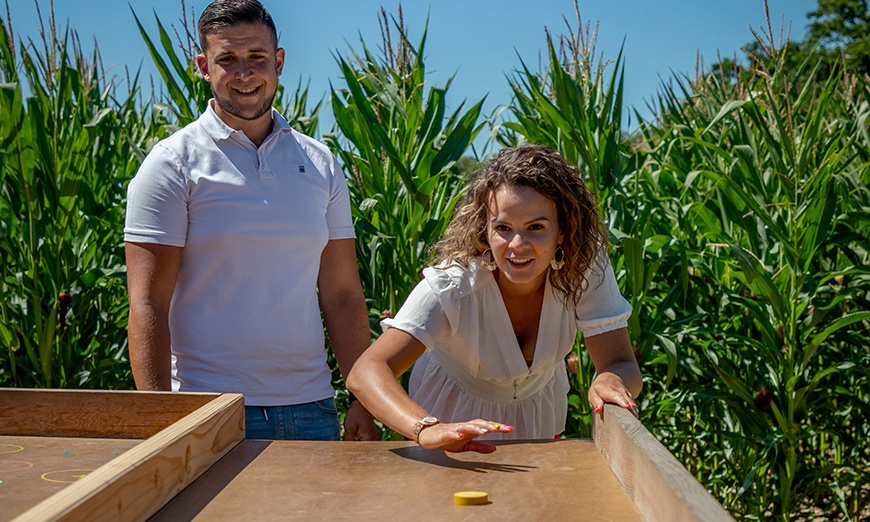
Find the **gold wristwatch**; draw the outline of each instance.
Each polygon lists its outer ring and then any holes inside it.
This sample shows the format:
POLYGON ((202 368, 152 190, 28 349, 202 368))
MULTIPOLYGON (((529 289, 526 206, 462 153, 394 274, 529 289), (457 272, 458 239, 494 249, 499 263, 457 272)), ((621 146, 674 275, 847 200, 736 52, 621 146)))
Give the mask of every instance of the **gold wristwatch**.
POLYGON ((436 417, 432 416, 425 416, 417 422, 413 431, 413 441, 419 445, 419 436, 421 431, 427 427, 435 425, 440 422, 436 417))

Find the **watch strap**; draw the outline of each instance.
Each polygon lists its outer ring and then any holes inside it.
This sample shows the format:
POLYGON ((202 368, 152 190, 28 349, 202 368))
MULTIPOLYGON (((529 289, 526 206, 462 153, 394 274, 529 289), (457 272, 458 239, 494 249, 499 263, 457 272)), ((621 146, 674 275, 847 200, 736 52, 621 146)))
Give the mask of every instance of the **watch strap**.
POLYGON ((417 422, 413 431, 413 439, 414 443, 419 445, 419 437, 422 430, 426 428, 437 424, 440 422, 436 417, 427 416, 422 418, 417 422))

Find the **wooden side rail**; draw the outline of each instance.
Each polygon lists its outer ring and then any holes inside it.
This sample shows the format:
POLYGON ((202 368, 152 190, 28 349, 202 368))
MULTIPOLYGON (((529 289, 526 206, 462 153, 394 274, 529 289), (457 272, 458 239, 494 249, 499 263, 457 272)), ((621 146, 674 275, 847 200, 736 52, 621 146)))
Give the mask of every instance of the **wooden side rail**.
POLYGON ((607 404, 602 415, 593 415, 593 438, 598 449, 610 466, 613 472, 645 520, 666 522, 677 521, 717 522, 734 520, 721 505, 649 431, 626 409, 607 404))
POLYGON ((155 434, 216 398, 219 394, 207 393, 185 393, 89 390, 60 390, 1 388, 0 393, 0 435, 35 435, 61 437, 145 439, 155 434))
MULTIPOLYGON (((171 425, 20 515, 13 522, 35 521, 135 521, 146 520, 244 439, 244 400, 241 394, 211 394, 207 402, 171 425)), ((162 397, 167 404, 176 399, 186 402, 188 398, 179 393, 162 397)))

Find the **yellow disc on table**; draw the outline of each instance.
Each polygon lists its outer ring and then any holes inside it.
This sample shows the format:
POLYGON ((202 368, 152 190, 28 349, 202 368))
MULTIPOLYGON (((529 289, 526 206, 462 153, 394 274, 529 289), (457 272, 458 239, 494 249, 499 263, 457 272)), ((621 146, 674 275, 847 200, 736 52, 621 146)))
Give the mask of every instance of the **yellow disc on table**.
POLYGON ((454 494, 454 504, 459 505, 480 505, 488 503, 488 497, 487 493, 479 491, 462 491, 454 494))

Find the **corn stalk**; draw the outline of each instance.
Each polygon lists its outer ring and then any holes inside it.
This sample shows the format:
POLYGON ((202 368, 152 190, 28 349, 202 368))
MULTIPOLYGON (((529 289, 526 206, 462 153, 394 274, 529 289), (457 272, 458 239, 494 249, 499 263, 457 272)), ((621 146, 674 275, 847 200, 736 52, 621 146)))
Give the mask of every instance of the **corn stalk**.
POLYGON ((342 161, 348 175, 353 213, 358 233, 357 252, 364 291, 375 314, 395 312, 419 280, 420 270, 425 266, 429 249, 442 235, 462 192, 464 180, 457 164, 483 125, 478 122, 483 99, 465 111, 463 102, 452 112, 448 111, 447 94, 451 81, 444 86, 426 86, 424 55, 426 30, 416 47, 411 44, 400 18, 392 21, 398 33, 397 49, 390 48, 387 15, 382 9, 382 23, 385 30, 385 57, 376 57, 362 41, 362 52, 350 51, 351 57, 336 56, 345 84, 341 89, 332 88, 332 106, 341 139, 336 135, 327 136, 327 142, 342 161))

